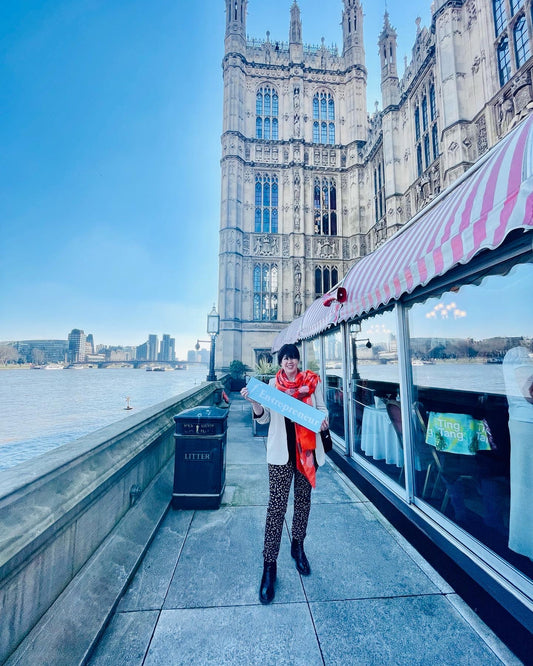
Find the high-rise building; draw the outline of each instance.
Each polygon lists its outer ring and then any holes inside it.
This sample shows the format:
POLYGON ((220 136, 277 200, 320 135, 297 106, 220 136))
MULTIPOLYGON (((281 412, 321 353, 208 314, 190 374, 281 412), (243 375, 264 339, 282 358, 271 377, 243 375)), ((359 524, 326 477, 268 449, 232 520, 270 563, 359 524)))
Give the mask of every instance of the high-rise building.
POLYGON ((341 280, 351 266, 378 247, 492 147, 532 107, 531 58, 532 13, 531 0, 508 2, 504 0, 434 0, 430 28, 418 25, 416 39, 400 79, 398 68, 395 30, 385 12, 382 32, 371 37, 371 45, 378 41, 382 72, 369 74, 381 77, 382 110, 367 111, 366 93, 367 79, 363 33, 363 6, 360 0, 342 0, 342 49, 305 46, 299 7, 295 0, 290 8, 288 42, 246 38, 247 0, 226 0, 225 54, 223 60, 224 95, 222 140, 219 310, 222 330, 217 346, 217 366, 227 368, 232 360, 239 359, 252 367, 270 348, 275 334, 303 312, 316 299, 341 280))
POLYGON ((79 329, 73 329, 68 336, 68 353, 67 358, 69 363, 81 363, 85 361, 86 357, 86 337, 84 331, 79 329))
POLYGON ((163 361, 175 361, 175 339, 171 338, 169 334, 163 334, 159 353, 158 360, 163 361))
POLYGON ((158 357, 158 346, 159 348, 158 340, 158 336, 154 334, 150 334, 148 338, 148 355, 147 360, 152 361, 157 361, 158 357))

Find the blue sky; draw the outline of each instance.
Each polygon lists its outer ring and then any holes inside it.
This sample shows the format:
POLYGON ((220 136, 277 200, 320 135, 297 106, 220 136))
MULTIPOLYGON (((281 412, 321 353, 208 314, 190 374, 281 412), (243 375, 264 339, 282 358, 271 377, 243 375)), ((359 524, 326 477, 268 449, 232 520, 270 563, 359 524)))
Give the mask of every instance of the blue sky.
MULTIPOLYGON (((0 5, 0 140, 3 152, 0 164, 0 340, 52 338, 65 339, 73 327, 94 335, 95 343, 137 345, 145 341, 149 333, 169 333, 176 338, 177 354, 182 359, 198 338, 206 338, 206 315, 217 299, 222 91, 221 65, 225 25, 224 0, 4 0, 0 5)), ((341 0, 300 0, 304 43, 342 45, 341 0)), ((263 38, 269 29, 271 40, 287 40, 291 0, 248 0, 248 35, 263 38)), ((385 3, 366 0, 364 32, 368 78, 368 109, 380 98, 377 39, 383 25, 385 3)), ((388 1, 389 19, 398 32, 398 60, 401 74, 405 54, 409 57, 416 33, 415 17, 430 25, 429 1, 412 0, 407 13, 402 3, 388 1)))

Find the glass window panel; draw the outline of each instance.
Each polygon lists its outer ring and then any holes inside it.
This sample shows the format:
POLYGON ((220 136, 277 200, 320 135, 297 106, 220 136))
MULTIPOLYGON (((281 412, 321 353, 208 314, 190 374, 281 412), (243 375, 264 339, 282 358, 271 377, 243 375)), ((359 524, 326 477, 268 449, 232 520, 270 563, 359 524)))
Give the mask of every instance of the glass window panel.
POLYGON ((436 106, 435 89, 433 84, 432 86, 431 84, 429 93, 430 99, 430 113, 431 121, 434 121, 436 117, 436 106))
POLYGON ((330 190, 330 208, 335 211, 337 207, 336 202, 336 189, 335 185, 331 185, 330 190))
POLYGON ((329 215, 330 214, 326 213, 322 215, 322 233, 325 235, 329 235, 329 215))
POLYGON ((261 196, 262 188, 261 181, 260 179, 256 179, 255 192, 255 203, 256 207, 261 205, 262 194, 261 196))
POLYGON ((315 143, 319 143, 319 124, 316 120, 313 124, 313 142, 315 143))
POLYGON ((270 118, 266 118, 264 121, 264 139, 270 139, 270 118))
POLYGON ((258 92, 256 98, 256 114, 260 116, 263 114, 263 97, 261 92, 258 92))
POLYGON ((422 112, 423 132, 427 131, 428 125, 427 101, 427 99, 424 95, 422 102, 422 112))
POLYGON ((278 286, 278 270, 276 266, 273 266, 271 272, 271 282, 272 282, 271 286, 271 290, 276 293, 278 286))
POLYGON ((275 117, 272 121, 272 139, 274 140, 278 140, 279 136, 278 131, 278 121, 275 117))
POLYGON ((392 310, 363 320, 358 324, 350 325, 350 366, 352 413, 354 438, 353 453, 362 456, 385 474, 398 483, 404 484, 404 461, 402 439, 396 428, 398 424, 396 408, 399 404, 399 376, 397 346, 396 317, 392 310), (387 402, 391 402, 390 413, 387 408, 387 402))
POLYGON ((255 216, 255 231, 256 233, 261 232, 261 209, 257 208, 256 207, 255 216))
POLYGON ((270 230, 270 213, 268 209, 264 209, 263 214, 263 232, 268 233, 270 230))
POLYGON ((258 294, 254 294, 254 303, 253 307, 254 309, 253 316, 254 320, 260 320, 261 316, 260 299, 260 295, 258 294))
POLYGON ((511 8, 511 14, 514 16, 515 13, 523 6, 524 2, 524 0, 511 0, 510 4, 511 8))
POLYGON ((334 120, 335 118, 334 106, 334 102, 332 98, 330 98, 328 102, 328 119, 330 120, 334 120))
POLYGON ((319 119, 319 104, 318 97, 316 94, 313 100, 313 118, 315 119, 319 119))
POLYGON ((329 415, 329 429, 343 439, 345 436, 345 424, 344 419, 345 399, 345 391, 343 381, 342 335, 340 331, 336 331, 324 336, 324 343, 325 379, 324 384, 325 400, 329 415))
POLYGON ((312 372, 320 373, 320 339, 315 339, 311 341, 304 341, 303 345, 304 349, 305 368, 314 371, 312 372))
POLYGON ((256 138, 262 139, 262 118, 259 118, 259 116, 256 120, 256 138))
POLYGON ((327 124, 326 122, 322 122, 321 125, 321 143, 327 143, 327 124))
POLYGON ((321 96, 320 105, 320 118, 322 119, 326 119, 327 117, 327 103, 324 95, 321 96))
POLYGON ((275 92, 272 97, 272 115, 277 117, 278 113, 278 96, 275 92))
POLYGON ((263 205, 266 206, 270 206, 270 186, 267 181, 264 186, 263 189, 263 205))
POLYGON ((526 20, 523 16, 517 21, 514 31, 515 47, 517 66, 519 68, 527 61, 530 55, 530 50, 526 20))
POLYGON ((511 71, 509 45, 508 39, 504 38, 498 48, 498 62, 499 68, 500 82, 502 86, 510 79, 511 71))
POLYGON ((323 287, 324 293, 328 292, 331 287, 330 276, 330 272, 329 268, 324 268, 323 273, 323 287))
POLYGON ((335 127, 333 123, 329 123, 329 143, 332 145, 336 144, 335 143, 335 127))
POLYGON ((432 126, 432 134, 433 154, 433 158, 436 159, 439 155, 438 136, 438 132, 437 125, 432 126))
POLYGON ((260 291, 261 289, 261 271, 260 266, 256 265, 254 268, 254 291, 260 291))
POLYGON ((337 268, 333 268, 332 271, 332 283, 333 285, 337 284, 339 280, 338 276, 338 272, 337 268))
POLYGON ((431 162, 430 155, 430 147, 429 136, 427 133, 424 137, 424 153, 426 169, 428 167, 431 162))
POLYGON ((273 182, 272 187, 272 205, 277 207, 278 203, 278 187, 277 182, 273 182))
POLYGON ((418 145, 417 148, 417 166, 418 176, 421 176, 423 171, 422 158, 422 149, 420 145, 418 145))
POLYGON ((273 234, 278 232, 278 213, 277 209, 273 209, 272 212, 272 218, 271 223, 272 221, 272 226, 271 230, 273 234))
POLYGON ((316 268, 315 271, 315 294, 318 296, 322 294, 323 293, 322 286, 322 272, 320 268, 316 268))
POLYGON ((416 140, 420 140, 420 124, 419 111, 419 107, 415 107, 415 130, 416 140))
POLYGON ((495 27, 495 32, 497 37, 502 31, 505 27, 507 23, 505 8, 505 4, 504 0, 493 0, 493 7, 495 27))
POLYGON ((270 106, 271 99, 270 95, 267 91, 264 96, 264 114, 266 115, 270 115, 271 111, 271 104, 270 106))
POLYGON ((337 235, 338 231, 337 226, 337 215, 335 211, 332 211, 330 215, 331 227, 330 231, 330 235, 337 235))
POLYGON ((320 187, 319 185, 315 185, 314 192, 314 206, 315 208, 319 208, 321 207, 320 196, 320 187))
POLYGON ((460 283, 442 294, 414 304, 409 311, 410 346, 418 429, 416 440, 416 494, 529 577, 533 577, 533 522, 531 511, 533 416, 533 309, 525 305, 530 303, 533 286, 533 256, 530 252, 520 263, 498 267, 468 283, 460 283))

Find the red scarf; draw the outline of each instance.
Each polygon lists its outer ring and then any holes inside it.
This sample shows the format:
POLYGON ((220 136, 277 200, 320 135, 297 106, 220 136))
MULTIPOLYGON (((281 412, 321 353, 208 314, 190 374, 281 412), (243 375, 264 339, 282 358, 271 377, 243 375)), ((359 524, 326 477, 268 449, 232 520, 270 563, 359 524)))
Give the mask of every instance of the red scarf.
MULTIPOLYGON (((316 487, 316 474, 314 452, 316 445, 316 434, 303 426, 299 424, 295 423, 296 441, 296 460, 297 468, 308 480, 311 484, 313 488, 316 487)), ((311 396, 314 392, 320 379, 317 374, 309 370, 297 374, 294 381, 290 381, 283 370, 278 370, 276 377, 276 388, 310 405, 312 404, 311 396), (304 394, 299 393, 302 386, 308 387, 309 391, 304 394)))

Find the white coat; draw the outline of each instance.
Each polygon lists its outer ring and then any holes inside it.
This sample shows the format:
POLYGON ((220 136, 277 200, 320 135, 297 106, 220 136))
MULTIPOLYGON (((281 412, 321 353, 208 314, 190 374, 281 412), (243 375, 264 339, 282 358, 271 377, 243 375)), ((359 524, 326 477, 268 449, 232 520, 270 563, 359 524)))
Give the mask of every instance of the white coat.
MULTIPOLYGON (((285 425, 285 417, 278 413, 263 406, 264 411, 262 415, 257 418, 257 422, 261 424, 270 423, 267 441, 267 463, 277 465, 285 465, 288 461, 288 450, 287 437, 285 425)), ((314 392, 311 396, 311 405, 324 413, 325 417, 329 416, 324 400, 321 381, 319 382, 314 392)), ((316 448, 315 453, 317 464, 321 467, 325 461, 325 454, 320 434, 316 433, 316 448)), ((269 381, 269 385, 275 387, 276 381, 274 377, 269 381)))

